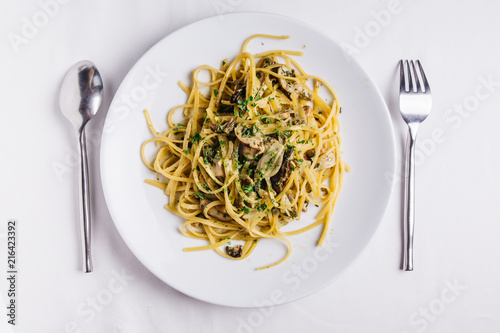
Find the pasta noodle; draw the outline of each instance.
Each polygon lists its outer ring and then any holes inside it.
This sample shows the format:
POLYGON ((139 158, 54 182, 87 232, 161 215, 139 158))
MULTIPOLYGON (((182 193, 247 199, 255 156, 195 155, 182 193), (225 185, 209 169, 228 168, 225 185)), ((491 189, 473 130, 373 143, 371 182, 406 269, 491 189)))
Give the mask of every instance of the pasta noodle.
POLYGON ((319 77, 308 75, 291 56, 303 54, 297 51, 278 50, 252 55, 247 50, 248 42, 257 37, 284 39, 289 36, 253 35, 246 40, 239 55, 231 61, 224 60, 218 69, 205 64, 193 71, 193 82, 190 87, 179 81, 180 88, 188 95, 187 102, 172 109, 167 116, 168 130, 162 133, 156 131, 146 109, 145 116, 153 137, 142 144, 141 156, 146 166, 158 174, 157 180, 146 180, 146 182, 163 190, 169 199, 165 208, 185 219, 180 230, 186 236, 207 241, 207 245, 183 249, 189 251, 213 249, 224 257, 241 260, 248 257, 262 239, 275 239, 286 243, 288 250, 286 255, 276 262, 257 269, 267 268, 281 263, 291 255, 291 244, 287 237, 305 232, 321 225, 323 229, 318 245, 324 241, 347 167, 341 157, 341 142, 338 119, 340 108, 336 94, 330 85, 319 77), (314 223, 293 231, 283 231, 281 227, 296 219, 300 219, 310 203, 323 206, 314 223), (145 146, 156 142, 156 152, 151 162, 145 157, 145 146), (174 124, 173 115, 178 110, 182 110, 186 121, 181 124, 174 124), (324 87, 331 96, 331 102, 327 102, 318 92, 324 87), (209 73, 210 81, 204 82, 198 78, 201 72, 209 73))

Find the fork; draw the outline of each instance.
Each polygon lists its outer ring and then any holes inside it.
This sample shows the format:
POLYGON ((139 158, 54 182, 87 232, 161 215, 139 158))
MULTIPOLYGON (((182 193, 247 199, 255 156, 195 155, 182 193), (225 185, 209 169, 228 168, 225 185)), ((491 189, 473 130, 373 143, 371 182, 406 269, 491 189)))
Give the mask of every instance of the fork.
POLYGON ((418 59, 415 66, 414 61, 400 60, 400 82, 399 105, 402 117, 407 124, 409 129, 408 142, 406 153, 405 201, 404 212, 404 262, 403 266, 405 271, 413 271, 413 247, 415 214, 415 202, 414 198, 415 188, 415 149, 418 127, 426 119, 430 112, 432 103, 430 88, 422 66, 418 59))

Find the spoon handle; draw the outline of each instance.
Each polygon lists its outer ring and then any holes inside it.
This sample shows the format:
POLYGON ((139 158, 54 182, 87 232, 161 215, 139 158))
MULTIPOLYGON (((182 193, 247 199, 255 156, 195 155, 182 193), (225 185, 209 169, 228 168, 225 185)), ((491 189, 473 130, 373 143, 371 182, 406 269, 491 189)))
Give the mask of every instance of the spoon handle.
POLYGON ((81 128, 79 137, 81 161, 80 175, 82 207, 82 213, 83 233, 82 231, 83 238, 83 242, 84 268, 86 273, 92 272, 93 268, 91 253, 91 225, 90 202, 89 176, 88 169, 87 154, 86 143, 85 128, 81 128))

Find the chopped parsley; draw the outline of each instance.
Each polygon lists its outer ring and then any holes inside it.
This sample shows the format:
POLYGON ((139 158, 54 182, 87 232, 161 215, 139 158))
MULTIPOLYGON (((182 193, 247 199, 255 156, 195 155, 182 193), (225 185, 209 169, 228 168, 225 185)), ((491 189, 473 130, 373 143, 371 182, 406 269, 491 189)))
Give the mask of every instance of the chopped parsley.
POLYGON ((272 119, 271 119, 267 116, 263 115, 261 116, 260 116, 259 120, 264 123, 268 124, 272 123, 272 119))
POLYGON ((265 210, 267 206, 265 204, 261 204, 257 206, 258 213, 259 212, 261 212, 265 210))
POLYGON ((253 186, 251 185, 245 185, 243 186, 242 187, 243 191, 248 194, 249 192, 250 194, 253 190, 253 186))
POLYGON ((252 137, 256 135, 260 130, 257 125, 256 126, 255 124, 250 127, 244 127, 242 131, 242 136, 245 137, 252 137))
POLYGON ((246 112, 248 103, 253 101, 253 96, 249 96, 247 100, 239 100, 237 101, 238 107, 241 110, 245 112, 246 112))
POLYGON ((240 98, 237 102, 238 106, 238 108, 241 110, 245 112, 247 111, 247 108, 249 104, 254 107, 256 106, 256 104, 252 102, 254 102, 259 100, 263 98, 262 97, 261 95, 256 95, 255 97, 251 95, 245 100, 241 100, 240 98))
POLYGON ((198 130, 194 135, 189 138, 190 141, 194 143, 198 143, 199 142, 201 138, 200 133, 198 130))
POLYGON ((198 198, 200 199, 204 199, 206 198, 205 194, 202 193, 198 191, 192 194, 193 196, 198 198))

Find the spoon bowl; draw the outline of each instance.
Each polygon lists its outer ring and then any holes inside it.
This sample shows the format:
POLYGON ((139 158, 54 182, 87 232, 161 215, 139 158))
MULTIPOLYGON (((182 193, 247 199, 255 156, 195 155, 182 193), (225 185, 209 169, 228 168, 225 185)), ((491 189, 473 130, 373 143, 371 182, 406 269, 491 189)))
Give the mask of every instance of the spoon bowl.
POLYGON ((69 69, 64 79, 60 93, 59 101, 62 112, 65 116, 73 125, 76 129, 80 130, 90 120, 96 115, 102 102, 103 83, 99 72, 96 67, 92 62, 85 60, 77 63, 69 69))

